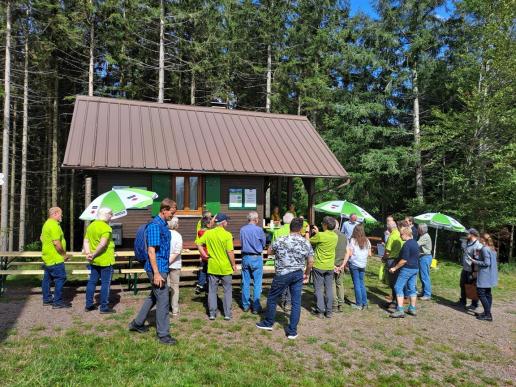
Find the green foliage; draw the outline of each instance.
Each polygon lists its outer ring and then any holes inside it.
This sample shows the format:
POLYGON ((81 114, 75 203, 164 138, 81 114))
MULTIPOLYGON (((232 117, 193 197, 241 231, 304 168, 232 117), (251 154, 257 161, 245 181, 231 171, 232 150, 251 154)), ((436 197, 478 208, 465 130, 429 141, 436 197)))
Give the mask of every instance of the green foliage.
POLYGON ((41 251, 42 245, 41 246, 41 241, 37 240, 39 241, 34 241, 25 245, 24 250, 25 251, 41 251))

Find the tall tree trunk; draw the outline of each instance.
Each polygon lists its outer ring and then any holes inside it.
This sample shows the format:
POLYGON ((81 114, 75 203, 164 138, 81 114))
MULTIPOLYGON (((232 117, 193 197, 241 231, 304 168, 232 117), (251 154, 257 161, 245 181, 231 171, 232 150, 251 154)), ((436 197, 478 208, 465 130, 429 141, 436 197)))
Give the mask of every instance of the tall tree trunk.
POLYGON ((10 187, 9 212, 9 225, 8 248, 9 251, 13 251, 14 239, 15 196, 15 182, 16 160, 16 147, 17 125, 17 104, 14 100, 13 112, 12 129, 12 139, 11 156, 10 187))
POLYGON ((94 17, 93 4, 93 0, 90 0, 90 4, 92 8, 92 12, 90 24, 90 36, 89 57, 89 61, 88 82, 88 96, 93 96, 94 86, 94 17))
POLYGON ((272 74, 272 49, 271 44, 268 44, 267 49, 267 74, 266 95, 266 112, 270 113, 271 107, 271 96, 272 74))
POLYGON ((4 100, 3 123, 2 163, 2 172, 4 176, 4 183, 1 190, 0 221, 0 251, 6 251, 8 242, 7 238, 8 232, 8 202, 9 186, 8 182, 9 168, 9 160, 10 116, 10 77, 11 63, 10 59, 11 39, 11 17, 10 0, 6 0, 6 38, 5 57, 4 80, 4 100))
MULTIPOLYGON (((27 28, 25 34, 24 66, 23 100, 23 117, 22 138, 21 161, 20 201, 19 209, 20 213, 20 219, 18 241, 18 248, 21 252, 25 245, 25 231, 26 197, 27 167, 27 157, 28 135, 28 63, 29 53, 28 38, 29 36, 27 28)), ((29 11, 27 8, 27 18, 29 15, 29 11)))
POLYGON ((416 161, 416 196, 419 202, 423 203, 424 199, 423 184, 423 177, 421 157, 420 136, 419 102, 418 80, 418 76, 416 66, 415 64, 412 71, 413 79, 412 78, 413 84, 413 124, 414 142, 416 161))
POLYGON ((515 259, 514 249, 514 240, 515 226, 513 223, 510 228, 511 232, 509 247, 509 252, 508 256, 509 263, 514 263, 515 259))
POLYGON ((160 0, 160 34, 159 57, 159 82, 158 89, 159 87, 158 96, 158 102, 163 104, 164 100, 164 1, 160 0))
POLYGON ((53 108, 52 111, 52 151, 51 182, 51 206, 53 207, 57 206, 58 194, 58 82, 57 71, 55 71, 54 86, 53 108))
POLYGON ((195 105, 196 101, 196 96, 195 98, 196 90, 196 84, 195 71, 196 70, 192 69, 191 76, 190 99, 190 103, 191 105, 195 105))
POLYGON ((301 115, 302 103, 301 91, 299 91, 298 98, 298 104, 297 111, 297 115, 301 115))

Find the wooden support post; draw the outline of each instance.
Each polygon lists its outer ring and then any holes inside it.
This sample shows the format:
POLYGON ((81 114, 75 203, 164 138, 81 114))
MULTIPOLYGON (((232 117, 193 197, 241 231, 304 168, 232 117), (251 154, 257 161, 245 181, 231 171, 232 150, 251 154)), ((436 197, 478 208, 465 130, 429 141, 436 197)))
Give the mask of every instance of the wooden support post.
POLYGON ((303 178, 302 180, 308 195, 308 220, 310 224, 314 224, 315 220, 314 197, 315 199, 315 178, 303 178))
MULTIPOLYGON (((86 209, 91 202, 92 190, 92 178, 90 177, 86 177, 85 180, 85 207, 86 209)), ((85 233, 87 228, 90 222, 89 221, 85 221, 84 229, 85 233)))
POLYGON ((275 180, 274 202, 274 205, 278 205, 281 209, 281 199, 282 183, 282 179, 281 177, 277 177, 275 180))
POLYGON ((287 207, 291 205, 292 204, 293 188, 293 178, 291 177, 287 177, 287 207))

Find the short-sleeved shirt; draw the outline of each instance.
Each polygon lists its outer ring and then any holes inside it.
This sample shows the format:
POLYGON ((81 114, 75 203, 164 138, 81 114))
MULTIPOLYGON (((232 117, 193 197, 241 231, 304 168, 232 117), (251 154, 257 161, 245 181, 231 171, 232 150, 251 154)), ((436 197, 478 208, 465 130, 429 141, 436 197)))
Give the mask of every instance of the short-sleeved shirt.
POLYGON ((385 246, 385 250, 389 252, 389 258, 392 259, 397 259, 399 256, 399 254, 403 245, 403 241, 401 237, 400 233, 398 229, 393 229, 395 230, 392 230, 385 246))
POLYGON ((352 250, 352 255, 349 260, 350 263, 359 268, 365 268, 367 265, 367 261, 371 247, 369 239, 363 248, 361 248, 356 240, 353 237, 349 243, 349 246, 352 250))
MULTIPOLYGON (((169 263, 170 245, 171 235, 169 231, 167 222, 158 215, 154 219, 147 227, 146 232, 147 246, 155 248, 156 261, 159 273, 169 273, 169 263)), ((147 272, 152 272, 152 267, 149 260, 147 260, 144 267, 147 272)))
POLYGON ((332 230, 328 230, 324 231, 320 231, 310 238, 310 243, 315 246, 314 263, 314 268, 321 270, 333 270, 335 265, 335 257, 336 249, 338 241, 338 237, 336 233, 332 230))
POLYGON ((232 234, 226 230, 222 226, 218 226, 213 229, 207 230, 199 239, 199 244, 207 247, 209 259, 208 260, 208 268, 207 270, 208 274, 219 275, 231 275, 233 271, 230 260, 228 255, 228 251, 234 251, 232 234))
POLYGON ((308 241, 305 238, 298 234, 288 234, 290 235, 281 237, 272 243, 271 248, 275 255, 275 265, 276 275, 285 275, 299 270, 303 270, 306 262, 308 258, 313 257, 314 252, 312 247, 308 241))
POLYGON ((285 224, 278 229, 274 231, 272 238, 272 242, 273 242, 277 239, 284 236, 288 236, 290 233, 290 224, 285 224))
POLYGON ((59 240, 62 246, 62 247, 66 252, 66 243, 63 232, 58 221, 54 219, 50 218, 44 223, 42 230, 41 236, 42 246, 42 258, 46 266, 50 266, 58 264, 64 262, 64 258, 56 249, 53 243, 53 241, 59 240))
POLYGON ((90 251, 91 253, 95 252, 102 238, 106 238, 108 242, 106 250, 92 260, 91 264, 104 267, 113 265, 115 261, 115 246, 112 237, 112 229, 106 221, 96 220, 87 227, 85 238, 88 240, 90 251))
POLYGON ((351 239, 354 229, 359 223, 358 221, 354 222, 347 221, 343 223, 342 229, 343 231, 346 235, 348 239, 348 241, 351 239))
POLYGON ((335 259, 335 266, 339 266, 343 263, 347 248, 348 241, 346 235, 338 230, 333 231, 337 234, 338 240, 336 248, 335 259))
POLYGON ((416 241, 410 239, 404 243, 402 248, 399 254, 399 258, 400 258, 406 261, 404 267, 412 269, 417 269, 419 266, 419 247, 416 241))
POLYGON ((170 246, 170 259, 173 254, 179 254, 174 261, 169 267, 171 269, 181 269, 182 265, 181 252, 182 252, 183 242, 182 235, 178 231, 174 230, 170 230, 171 237, 170 246))
POLYGON ((262 255, 262 253, 266 243, 266 238, 263 229, 254 224, 247 224, 240 229, 240 239, 241 245, 242 255, 262 255))
POLYGON ((430 236, 428 233, 424 233, 426 234, 421 235, 418 240, 417 242, 420 248, 420 255, 428 255, 432 253, 432 241, 430 236))

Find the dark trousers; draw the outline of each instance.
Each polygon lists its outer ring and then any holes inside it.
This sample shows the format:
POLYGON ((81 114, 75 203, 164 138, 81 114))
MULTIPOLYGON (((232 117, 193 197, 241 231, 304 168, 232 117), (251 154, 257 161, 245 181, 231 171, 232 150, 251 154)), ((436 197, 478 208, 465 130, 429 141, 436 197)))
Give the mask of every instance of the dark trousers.
POLYGON ((491 316, 492 298, 491 288, 478 288, 477 286, 477 291, 479 298, 484 310, 484 314, 487 316, 491 316))
POLYGON ((52 302, 56 305, 63 304, 62 295, 62 291, 67 278, 64 263, 60 263, 55 265, 49 266, 44 265, 44 275, 42 283, 42 288, 43 302, 48 303, 52 302), (52 280, 54 283, 54 296, 52 297, 50 289, 52 280))
MULTIPOLYGON (((461 295, 460 298, 460 303, 464 305, 466 305, 467 301, 466 296, 465 284, 470 284, 474 282, 474 279, 471 277, 472 273, 463 269, 461 272, 460 279, 460 291, 461 295)), ((478 300, 472 300, 471 305, 477 308, 478 304, 478 300)))
POLYGON ((153 278, 154 276, 152 272, 147 272, 152 288, 149 297, 144 302, 139 312, 134 320, 136 325, 143 326, 151 309, 156 305, 156 331, 159 338, 170 336, 169 303, 169 288, 167 284, 167 277, 168 273, 159 273, 164 280, 164 285, 161 287, 157 287, 153 282, 153 278))
POLYGON ((94 302, 94 295, 97 283, 99 279, 101 280, 100 301, 100 310, 105 311, 109 309, 109 303, 110 285, 113 271, 112 266, 104 266, 90 265, 90 274, 86 289, 86 308, 93 306, 94 302))
POLYGON ((334 270, 320 270, 314 268, 312 271, 314 283, 315 293, 317 308, 318 313, 322 313, 331 314, 333 305, 333 282, 334 270))
POLYGON ((297 335, 297 326, 300 320, 301 308, 301 299, 303 283, 303 270, 297 270, 297 271, 282 275, 276 275, 273 280, 268 296, 267 300, 266 315, 265 313, 264 323, 269 326, 273 325, 275 320, 276 308, 278 301, 287 287, 290 291, 292 305, 289 324, 286 330, 287 335, 297 335))

